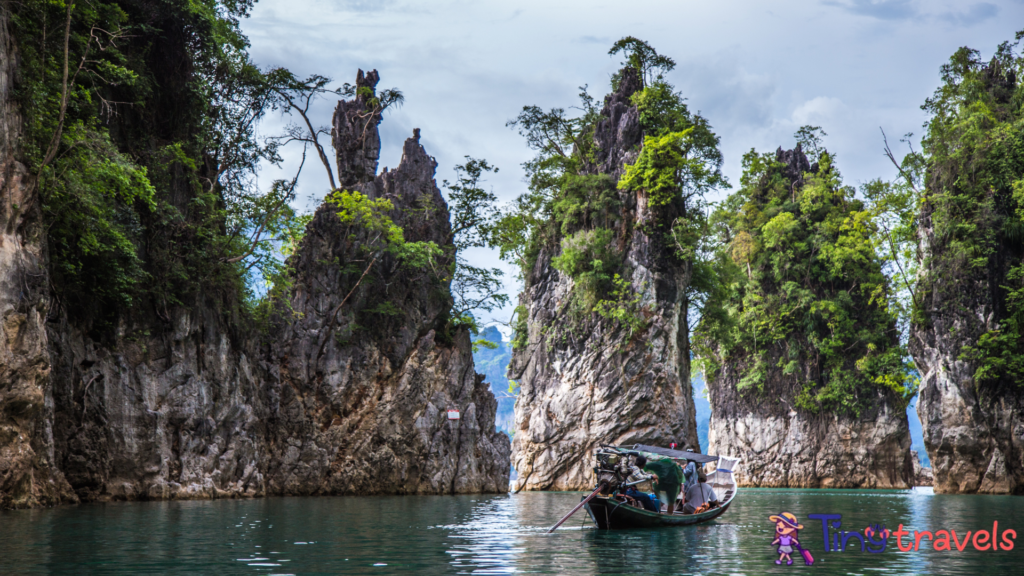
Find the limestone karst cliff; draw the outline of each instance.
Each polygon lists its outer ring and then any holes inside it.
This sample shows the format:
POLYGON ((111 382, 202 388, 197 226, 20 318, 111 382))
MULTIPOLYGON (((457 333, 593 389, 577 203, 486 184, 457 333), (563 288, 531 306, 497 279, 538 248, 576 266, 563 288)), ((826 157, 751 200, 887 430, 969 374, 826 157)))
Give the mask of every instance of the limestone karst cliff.
MULTIPOLYGON (((0 303, 4 334, 0 350, 0 506, 48 505, 83 500, 248 497, 275 494, 457 493, 505 491, 508 485, 509 439, 493 427, 497 401, 474 369, 468 332, 447 323, 452 300, 447 282, 452 254, 448 211, 433 179, 436 164, 419 143, 418 132, 406 142, 399 167, 375 176, 379 139, 376 119, 358 133, 336 129, 339 174, 352 190, 392 202, 391 219, 403 228, 406 241, 434 241, 442 250, 429 269, 409 268, 385 253, 332 321, 327 318, 351 290, 355 279, 347 270, 364 263, 368 231, 342 224, 336 207, 326 204, 318 210, 289 265, 293 284, 266 334, 240 312, 230 293, 214 292, 171 305, 146 300, 118 312, 113 332, 98 330, 68 309, 52 305, 47 282, 46 240, 31 180, 17 160, 17 107, 3 98, 3 234, 0 238, 0 303), (446 409, 460 410, 460 420, 448 420, 446 409)), ((339 104, 339 114, 366 105, 364 95, 339 104)), ((378 77, 375 70, 364 81, 371 91, 378 77)))
MULTIPOLYGON (((310 222, 305 241, 290 261, 295 286, 289 303, 281 308, 270 347, 272 379, 267 423, 269 446, 268 483, 272 492, 291 494, 352 493, 365 494, 498 492, 508 490, 509 439, 495 428, 496 399, 474 367, 468 329, 450 330, 448 314, 452 303, 448 288, 452 243, 447 206, 434 181, 436 164, 419 143, 419 129, 405 142, 399 166, 375 176, 379 146, 376 121, 367 126, 355 113, 367 96, 339 103, 335 115, 334 139, 340 182, 372 199, 391 201, 393 221, 403 228, 406 242, 433 242, 447 251, 429 267, 410 267, 386 252, 367 270, 366 262, 373 259, 362 248, 373 231, 355 231, 337 217, 338 207, 324 203, 310 222), (445 414, 448 409, 459 410, 459 420, 449 420, 445 414)), ((361 70, 356 84, 373 90, 379 78, 375 70, 364 76, 361 70)))
POLYGON ((905 412, 905 393, 878 385, 877 381, 903 383, 905 368, 892 314, 874 298, 886 286, 866 228, 849 225, 867 216, 848 188, 842 187, 827 152, 813 166, 799 147, 752 158, 744 187, 726 201, 716 215, 724 234, 725 257, 736 266, 731 288, 720 307, 726 320, 717 324, 710 313, 698 328, 701 354, 709 366, 706 379, 712 414, 709 429, 709 452, 742 458, 737 477, 742 486, 840 488, 850 487, 903 488, 910 486, 912 471, 909 428, 905 412))
POLYGON ((1024 357, 1024 340, 1022 336, 1021 263, 1023 259, 1021 178, 1024 174, 1019 100, 1023 89, 1016 74, 1022 60, 1001 49, 991 61, 983 61, 965 47, 951 59, 955 77, 944 71, 944 83, 925 107, 932 115, 926 136, 928 159, 918 221, 920 268, 917 291, 918 314, 911 328, 910 348, 922 378, 918 409, 934 478, 934 491, 949 493, 1024 493, 1024 392, 1020 359, 1024 357))
POLYGON ((773 395, 770 402, 746 399, 735 390, 743 365, 732 364, 707 382, 712 412, 709 428, 709 453, 742 457, 737 479, 741 486, 809 488, 905 488, 913 486, 913 470, 909 452, 910 440, 905 413, 879 397, 875 409, 862 412, 858 417, 846 417, 829 414, 810 414, 790 407, 784 400, 792 398, 792 386, 782 377, 770 374, 765 393, 773 395))
POLYGON ((3 9, 0 13, 0 193, 0 366, 0 507, 25 507, 75 501, 75 495, 54 462, 52 428, 51 364, 45 327, 50 300, 44 238, 45 226, 37 199, 36 180, 19 158, 23 119, 13 93, 17 70, 17 48, 9 29, 9 12, 3 9))
POLYGON ((587 222, 564 225, 540 247, 534 263, 525 271, 526 289, 520 294, 519 345, 514 351, 508 375, 521 386, 515 409, 513 464, 518 474, 518 490, 579 490, 593 486, 592 451, 602 443, 698 446, 690 381, 686 291, 690 278, 689 263, 677 257, 659 224, 686 213, 682 199, 654 207, 647 192, 614 189, 627 164, 637 161, 644 138, 639 112, 629 98, 644 88, 640 76, 631 68, 623 69, 617 90, 606 97, 593 133, 594 161, 578 191, 571 182, 561 193, 583 195, 587 222), (574 279, 565 266, 559 271, 555 259, 603 235, 614 236, 610 257, 622 260, 620 293, 636 294, 619 308, 636 319, 633 327, 586 310, 580 300, 584 275, 574 279), (593 206, 601 202, 614 206, 608 216, 593 206))
POLYGON ((173 499, 264 495, 266 459, 261 423, 264 378, 255 337, 245 336, 241 326, 230 326, 218 312, 218 302, 199 300, 190 307, 181 306, 168 310, 170 323, 145 314, 125 315, 119 337, 112 342, 97 341, 64 317, 48 325, 54 394, 53 436, 58 465, 81 499, 173 499))

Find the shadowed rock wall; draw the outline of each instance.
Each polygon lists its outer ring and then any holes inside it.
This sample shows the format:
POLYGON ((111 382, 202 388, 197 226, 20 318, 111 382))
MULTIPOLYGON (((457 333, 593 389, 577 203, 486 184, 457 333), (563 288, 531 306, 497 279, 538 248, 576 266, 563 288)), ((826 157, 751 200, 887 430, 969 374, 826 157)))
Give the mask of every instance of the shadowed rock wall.
POLYGON ((23 121, 12 93, 17 76, 17 48, 9 31, 9 11, 0 9, 0 507, 26 507, 76 501, 75 495, 55 464, 51 425, 53 408, 50 359, 45 324, 50 304, 45 248, 45 233, 34 177, 19 160, 23 121))

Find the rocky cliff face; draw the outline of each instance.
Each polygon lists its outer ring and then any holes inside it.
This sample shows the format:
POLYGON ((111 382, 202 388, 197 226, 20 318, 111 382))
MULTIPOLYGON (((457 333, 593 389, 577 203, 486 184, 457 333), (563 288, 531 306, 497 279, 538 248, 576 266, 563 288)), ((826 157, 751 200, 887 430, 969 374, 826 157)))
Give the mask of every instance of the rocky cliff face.
MULTIPOLYGON (((405 142, 399 167, 374 176, 379 146, 376 121, 353 132, 339 127, 342 119, 354 117, 362 99, 340 103, 335 114, 335 143, 340 181, 373 199, 387 199, 393 204, 391 219, 404 229, 406 242, 432 241, 448 251, 432 268, 412 268, 385 253, 363 274, 373 257, 362 250, 368 231, 353 231, 338 218, 335 206, 325 204, 317 211, 301 248, 291 261, 296 286, 289 306, 282 308, 276 337, 271 346, 272 375, 268 415, 269 457, 268 481, 272 492, 291 494, 338 494, 503 492, 508 488, 509 439, 494 428, 496 400, 481 376, 475 373, 469 336, 465 328, 448 333, 448 314, 451 303, 446 276, 452 251, 448 210, 433 178, 437 164, 419 144, 419 129, 405 142), (446 410, 459 410, 459 420, 448 420, 446 410), (363 145, 357 146, 345 139, 354 137, 363 145)), ((359 83, 374 88, 377 71, 359 77, 359 83)))
MULTIPOLYGON (((8 97, 10 68, 0 72, 3 208, 0 212, 0 315, 3 319, 0 364, 0 507, 31 506, 83 500, 213 498, 286 494, 453 493, 506 491, 509 472, 509 439, 494 428, 496 400, 473 367, 469 334, 446 326, 451 297, 444 279, 452 249, 447 209, 433 179, 436 164, 418 143, 418 132, 406 142, 400 167, 375 177, 379 139, 375 121, 359 128, 359 146, 352 144, 353 131, 337 129, 337 119, 360 108, 360 100, 339 103, 336 119, 339 176, 370 197, 390 199, 394 207, 391 216, 409 241, 432 241, 449 250, 430 270, 406 268, 384 254, 332 322, 326 319, 351 290, 354 278, 348 270, 366 265, 365 231, 352 235, 329 205, 320 207, 292 263, 294 285, 289 305, 283 305, 268 338, 225 312, 225 302, 212 297, 157 313, 144 306, 124 312, 113 336, 98 340, 59 312, 45 325, 49 303, 43 230, 31 180, 15 156, 19 122, 8 97), (461 419, 448 421, 445 410, 459 409, 461 419)), ((378 74, 360 74, 359 83, 373 88, 378 74)))
MULTIPOLYGON (((741 365, 729 365, 707 383, 712 413, 709 428, 709 453, 734 456, 742 459, 736 476, 740 486, 807 488, 907 488, 912 486, 913 471, 909 451, 911 442, 905 414, 879 397, 874 408, 856 418, 827 414, 811 414, 773 402, 764 402, 742 396, 736 389, 741 373, 741 365)), ((793 383, 779 373, 767 388, 766 398, 792 398, 793 383)))
POLYGON ((1024 401, 1015 389, 1002 396, 979 394, 974 385, 974 364, 958 358, 964 342, 963 332, 950 332, 948 326, 980 324, 984 314, 982 309, 976 318, 964 323, 951 319, 933 319, 933 329, 914 330, 914 361, 922 373, 921 400, 918 408, 934 476, 935 492, 953 493, 1016 494, 1024 490, 1024 401))
POLYGON ((918 411, 921 418, 925 443, 932 466, 935 492, 942 493, 1018 493, 1024 490, 1024 400, 1018 390, 1006 390, 1001 394, 979 392, 974 385, 975 364, 960 358, 961 347, 976 341, 978 335, 996 324, 989 306, 982 304, 967 314, 952 314, 932 317, 929 327, 916 327, 912 329, 911 349, 922 378, 918 411))
MULTIPOLYGON (((581 490, 594 486, 592 451, 602 443, 698 446, 689 370, 686 288, 689 282, 690 267, 677 261, 659 235, 648 235, 638 225, 652 217, 645 195, 639 193, 619 191, 622 213, 616 238, 632 288, 640 294, 646 328, 632 336, 621 325, 592 313, 584 322, 569 317, 573 279, 553 268, 552 259, 560 253, 558 247, 543 246, 519 300, 527 312, 528 344, 515 350, 509 368, 510 378, 519 382, 520 392, 515 407, 513 462, 518 474, 517 489, 540 490, 581 490)), ((628 100, 642 85, 632 69, 625 69, 617 91, 606 97, 595 137, 598 147, 596 172, 610 175, 614 182, 622 175, 624 163, 635 162, 642 139, 638 113, 628 100)))
POLYGON ((17 72, 17 50, 8 28, 9 11, 3 10, 0 14, 0 507, 25 507, 75 501, 75 496, 55 463, 51 425, 53 402, 51 391, 51 367, 45 325, 50 303, 43 225, 34 177, 19 160, 22 120, 12 94, 17 72))
MULTIPOLYGON (((967 278, 943 278, 958 285, 958 290, 931 290, 922 306, 928 313, 928 322, 911 326, 910 349, 922 378, 918 408, 925 443, 932 466, 935 492, 943 493, 1019 493, 1024 491, 1024 394, 1015 382, 979 388, 973 378, 978 364, 962 357, 963 347, 975 344, 981 334, 998 328, 1005 307, 998 286, 1005 283, 1003 267, 1008 263, 995 252, 993 265, 980 270, 961 267, 956 273, 967 278)), ((926 262, 935 243, 930 209, 927 203, 922 208, 919 231, 922 253, 926 262)), ((935 274, 924 266, 922 276, 935 274)))
POLYGON ((255 340, 242 338, 239 327, 228 326, 213 302, 196 302, 193 307, 170 309, 170 324, 151 318, 124 318, 113 343, 97 341, 64 320, 49 325, 55 404, 53 426, 58 465, 83 500, 133 499, 181 499, 264 495, 263 471, 266 467, 260 422, 262 377, 255 340))
POLYGON ((912 450, 911 453, 913 468, 913 486, 932 486, 934 479, 932 469, 931 467, 927 467, 922 465, 919 458, 918 452, 912 450))
MULTIPOLYGON (((708 452, 742 458, 736 477, 741 485, 760 487, 842 488, 908 488, 912 481, 911 440, 905 411, 896 406, 893 398, 877 390, 866 388, 859 392, 864 407, 858 416, 823 410, 816 412, 798 408, 796 399, 805 382, 822 382, 825 368, 817 353, 799 352, 794 362, 794 350, 811 351, 810 337, 797 329, 767 346, 762 342, 759 351, 741 348, 730 352, 716 372, 707 375, 707 386, 711 408, 708 452), (740 390, 742 379, 752 371, 765 369, 762 390, 740 390), (755 355, 763 351, 764 355, 760 366, 755 365, 755 355), (797 367, 787 374, 783 367, 788 362, 797 367)), ((804 183, 804 174, 819 172, 817 162, 812 166, 798 146, 795 150, 776 152, 785 196, 796 195, 804 183)), ((764 274, 753 278, 763 284, 753 288, 763 298, 769 297, 774 289, 772 276, 764 274)), ((752 193, 754 202, 760 202, 771 186, 752 193)), ((847 359, 844 369, 854 371, 853 360, 847 359)), ((804 326, 802 319, 791 323, 804 326)))
POLYGON ((363 183, 373 181, 376 175, 381 145, 377 126, 378 120, 367 113, 367 101, 372 98, 380 76, 375 69, 367 74, 359 69, 356 80, 356 95, 352 100, 340 101, 335 111, 332 122, 332 140, 335 146, 339 183, 342 188, 348 188, 363 183))

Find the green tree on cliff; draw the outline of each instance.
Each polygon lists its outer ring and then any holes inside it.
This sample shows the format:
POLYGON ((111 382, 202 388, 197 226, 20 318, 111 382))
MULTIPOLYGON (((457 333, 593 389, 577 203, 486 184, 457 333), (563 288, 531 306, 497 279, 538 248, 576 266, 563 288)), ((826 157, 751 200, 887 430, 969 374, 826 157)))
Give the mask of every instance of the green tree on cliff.
MULTIPOLYGON (((675 248, 675 258, 696 263, 695 281, 689 285, 694 302, 710 287, 710 267, 702 265, 707 251, 701 248, 706 222, 704 195, 710 190, 729 186, 720 170, 722 161, 718 139, 705 118, 688 110, 685 100, 663 77, 676 63, 639 39, 627 36, 614 45, 609 54, 624 53, 626 67, 613 78, 613 91, 630 75, 636 89, 630 95, 630 104, 636 108, 644 138, 637 159, 627 166, 619 181, 601 171, 595 131, 601 116, 585 86, 581 88, 580 104, 572 109, 556 108, 546 112, 535 106, 528 106, 508 125, 518 130, 537 155, 525 165, 530 187, 502 213, 491 230, 491 240, 504 258, 518 264, 526 284, 539 254, 545 248, 554 254, 550 264, 574 281, 570 316, 582 321, 594 312, 636 333, 644 326, 636 287, 631 285, 620 247, 634 233, 630 217, 623 222, 624 198, 642 194, 650 208, 641 224, 644 232, 675 248)), ((526 325, 523 310, 518 308, 514 344, 525 344, 526 325)))
MULTIPOLYGON (((708 375, 715 374, 726 362, 740 370, 739 389, 748 394, 764 393, 771 382, 795 381, 792 400, 797 407, 813 412, 824 410, 856 414, 881 392, 904 404, 914 393, 904 350, 898 340, 895 314, 889 306, 890 285, 872 241, 875 225, 863 202, 855 198, 853 188, 843 185, 832 155, 822 148, 817 163, 799 177, 774 154, 751 151, 743 157, 742 187, 714 211, 711 224, 720 241, 716 261, 719 285, 696 331, 694 350, 708 375)), ((798 147, 796 167, 803 156, 798 147)))
POLYGON ((914 321, 926 326, 935 315, 964 319, 957 324, 973 333, 977 308, 987 301, 987 317, 978 334, 966 334, 975 343, 964 346, 960 358, 974 362, 976 385, 1018 387, 1024 380, 1024 109, 1024 90, 1019 81, 1024 59, 1017 50, 1024 32, 1017 33, 1015 42, 1003 42, 987 63, 976 50, 961 47, 941 69, 942 84, 922 107, 931 114, 923 144, 926 165, 925 188, 922 194, 922 216, 933 234, 922 267, 926 271, 916 289, 918 308, 914 321))

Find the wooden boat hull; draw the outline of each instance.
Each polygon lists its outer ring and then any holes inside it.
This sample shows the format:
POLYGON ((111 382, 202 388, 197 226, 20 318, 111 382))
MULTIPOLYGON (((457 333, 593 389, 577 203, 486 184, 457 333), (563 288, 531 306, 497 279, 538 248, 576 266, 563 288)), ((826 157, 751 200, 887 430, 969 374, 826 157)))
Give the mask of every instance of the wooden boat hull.
POLYGON ((600 529, 616 529, 673 526, 679 526, 697 524, 712 520, 722 515, 728 508, 731 503, 731 499, 720 507, 698 514, 676 514, 668 515, 634 507, 604 496, 597 496, 585 505, 591 518, 600 529))

